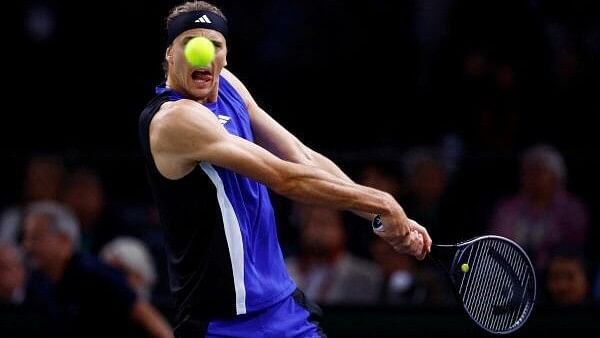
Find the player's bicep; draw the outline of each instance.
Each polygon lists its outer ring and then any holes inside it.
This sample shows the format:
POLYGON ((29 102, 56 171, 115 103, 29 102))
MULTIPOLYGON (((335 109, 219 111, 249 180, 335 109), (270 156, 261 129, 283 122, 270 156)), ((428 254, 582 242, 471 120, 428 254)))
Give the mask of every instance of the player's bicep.
POLYGON ((226 168, 267 184, 277 186, 286 172, 287 163, 261 147, 240 137, 230 134, 205 107, 197 107, 195 102, 183 103, 173 107, 167 107, 165 113, 157 114, 151 125, 151 139, 152 153, 158 169, 167 178, 176 179, 184 176, 188 173, 200 162, 205 162, 226 168))
POLYGON ((163 176, 173 179, 179 178, 191 171, 197 162, 205 160, 209 157, 212 145, 226 139, 229 135, 213 114, 204 107, 192 101, 186 102, 182 100, 162 108, 155 116, 150 125, 150 140, 151 150, 156 166, 163 176))
POLYGON ((263 148, 238 136, 230 135, 228 137, 211 144, 207 152, 205 161, 236 172, 240 174, 261 182, 276 190, 280 183, 285 182, 285 177, 289 176, 291 163, 282 160, 263 148))

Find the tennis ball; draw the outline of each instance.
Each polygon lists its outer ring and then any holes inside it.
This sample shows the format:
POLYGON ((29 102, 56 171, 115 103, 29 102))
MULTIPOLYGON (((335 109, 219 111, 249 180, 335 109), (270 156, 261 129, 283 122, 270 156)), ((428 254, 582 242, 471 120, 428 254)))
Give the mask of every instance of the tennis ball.
POLYGON ((184 52, 185 57, 188 63, 194 67, 206 67, 211 63, 214 58, 215 53, 215 49, 213 43, 208 39, 204 37, 194 37, 188 41, 185 47, 184 52))
POLYGON ((464 262, 461 266, 461 271, 464 273, 468 272, 470 267, 469 268, 469 264, 465 263, 464 262))

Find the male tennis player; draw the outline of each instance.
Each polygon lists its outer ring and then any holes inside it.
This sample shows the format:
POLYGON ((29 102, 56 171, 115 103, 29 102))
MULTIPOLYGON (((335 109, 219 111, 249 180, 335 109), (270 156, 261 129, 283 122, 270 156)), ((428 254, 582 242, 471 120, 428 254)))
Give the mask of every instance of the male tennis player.
POLYGON ((353 183, 334 163, 304 145, 258 106, 244 85, 230 72, 225 69, 227 50, 227 20, 219 9, 205 2, 188 2, 174 8, 167 19, 168 36, 165 57, 166 83, 157 88, 157 95, 140 115, 140 136, 149 175, 149 179, 167 236, 167 249, 171 288, 176 298, 177 310, 175 335, 184 338, 211 337, 323 337, 314 312, 287 273, 278 242, 274 215, 267 188, 294 200, 339 209, 352 210, 370 219, 376 213, 384 216, 386 229, 378 233, 399 251, 423 258, 429 250, 431 241, 425 228, 408 219, 400 206, 390 194, 353 183), (194 68, 186 62, 183 51, 187 41, 196 36, 203 36, 211 40, 216 48, 216 56, 207 68, 194 68))

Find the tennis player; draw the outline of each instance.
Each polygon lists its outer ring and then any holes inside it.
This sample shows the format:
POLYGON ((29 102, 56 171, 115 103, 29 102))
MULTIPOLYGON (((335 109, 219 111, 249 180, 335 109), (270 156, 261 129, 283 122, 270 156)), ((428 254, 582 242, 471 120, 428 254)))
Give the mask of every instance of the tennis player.
POLYGON ((307 147, 259 107, 243 83, 226 69, 228 27, 226 18, 218 8, 207 2, 187 2, 172 9, 167 19, 167 46, 165 56, 166 82, 157 87, 156 95, 141 114, 139 128, 150 183, 166 234, 170 284, 177 306, 175 335, 180 338, 215 337, 324 337, 318 322, 318 308, 307 301, 287 273, 278 241, 274 214, 268 190, 301 202, 354 211, 369 219, 380 213, 385 220, 386 228, 378 233, 400 252, 407 253, 423 259, 432 243, 425 228, 407 218, 403 210, 390 194, 356 184, 330 160, 307 147), (207 68, 194 68, 186 62, 183 51, 188 40, 201 35, 211 40, 216 48, 215 58, 207 68))

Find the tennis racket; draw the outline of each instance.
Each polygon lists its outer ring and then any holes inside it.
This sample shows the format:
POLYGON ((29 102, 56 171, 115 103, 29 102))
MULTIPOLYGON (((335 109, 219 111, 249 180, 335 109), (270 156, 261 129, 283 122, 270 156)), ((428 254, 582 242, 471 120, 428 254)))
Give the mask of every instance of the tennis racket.
MULTIPOLYGON (((461 304, 472 321, 486 331, 495 334, 506 334, 516 331, 527 321, 534 307, 536 295, 536 281, 535 272, 531 261, 524 250, 512 240, 499 236, 490 235, 477 237, 461 243, 448 245, 432 244, 429 259, 435 263, 437 267, 445 271, 451 282, 457 301, 461 304)), ((376 231, 384 226, 380 216, 376 216, 371 224, 376 231)))

